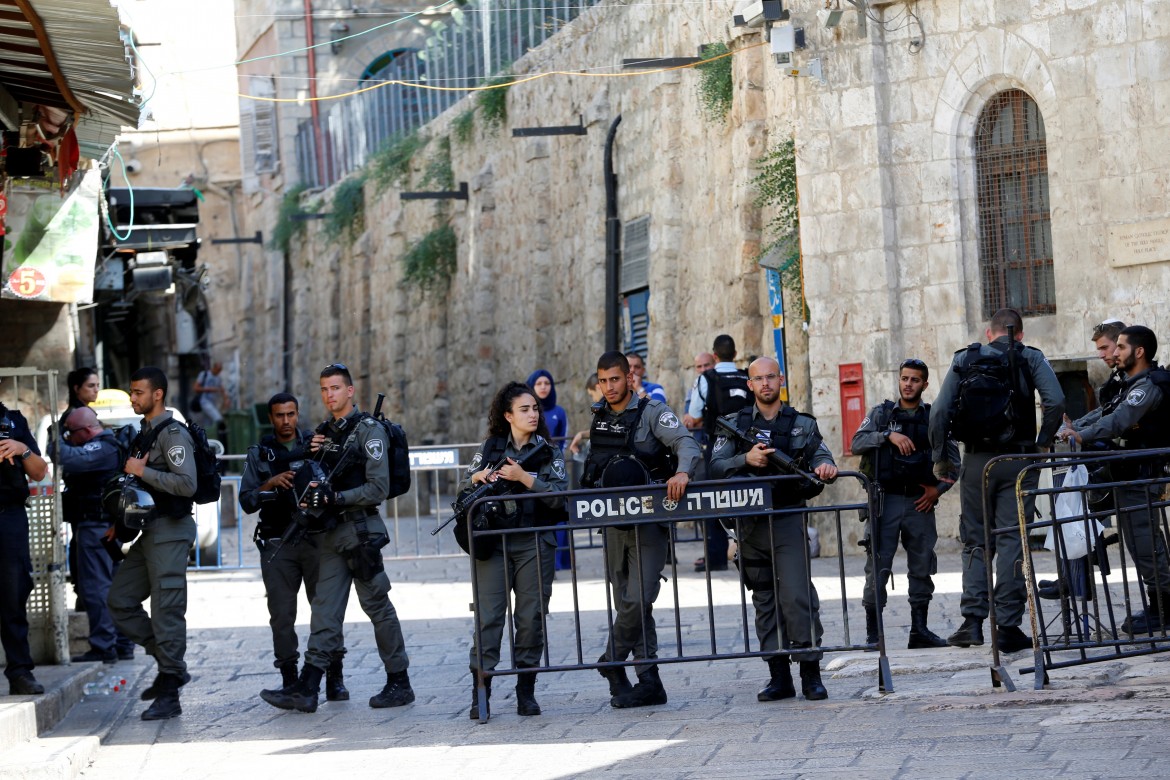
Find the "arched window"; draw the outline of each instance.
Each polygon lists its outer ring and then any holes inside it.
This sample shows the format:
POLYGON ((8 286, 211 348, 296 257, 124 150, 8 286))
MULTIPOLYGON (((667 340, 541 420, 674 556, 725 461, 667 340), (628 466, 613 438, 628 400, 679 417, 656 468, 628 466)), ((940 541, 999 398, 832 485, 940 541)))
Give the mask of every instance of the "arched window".
POLYGON ((1043 118, 1035 101, 1022 90, 1012 89, 996 94, 981 112, 976 129, 975 148, 979 226, 979 249, 984 316, 989 317, 998 309, 1011 306, 1026 315, 1051 315, 1056 312, 1045 128, 1043 118))

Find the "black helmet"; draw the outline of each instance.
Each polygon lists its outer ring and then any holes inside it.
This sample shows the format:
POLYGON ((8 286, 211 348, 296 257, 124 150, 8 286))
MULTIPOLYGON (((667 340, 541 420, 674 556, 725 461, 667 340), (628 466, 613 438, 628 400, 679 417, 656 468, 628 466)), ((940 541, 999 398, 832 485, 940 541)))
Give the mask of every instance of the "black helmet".
POLYGON ((153 497, 134 480, 130 480, 122 487, 119 505, 123 523, 128 529, 145 530, 152 525, 156 515, 156 509, 153 497))

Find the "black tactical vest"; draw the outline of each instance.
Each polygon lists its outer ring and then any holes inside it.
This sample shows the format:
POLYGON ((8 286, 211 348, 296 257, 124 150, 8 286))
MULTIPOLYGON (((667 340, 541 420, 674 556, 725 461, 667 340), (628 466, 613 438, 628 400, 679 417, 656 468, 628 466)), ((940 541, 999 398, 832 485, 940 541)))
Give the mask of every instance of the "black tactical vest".
MULTIPOLYGON (((10 464, 7 460, 0 460, 0 508, 17 505, 23 505, 30 495, 30 490, 23 464, 16 460, 10 464)), ((6 438, 19 439, 23 433, 29 432, 20 412, 11 412, 0 402, 0 436, 6 438)))
POLYGON ((349 453, 339 469, 334 470, 345 454, 347 443, 356 433, 361 422, 367 415, 361 412, 355 412, 340 420, 331 420, 324 423, 317 429, 317 433, 324 434, 328 440, 325 453, 321 460, 325 473, 333 475, 330 480, 331 488, 336 492, 356 488, 365 484, 365 452, 355 451, 349 453))
POLYGON ((1100 405, 1105 409, 1112 411, 1120 401, 1125 387, 1125 375, 1116 369, 1110 375, 1108 379, 1101 387, 1098 393, 1100 405))
MULTIPOLYGON (((1158 407, 1147 412, 1136 425, 1124 434, 1124 449, 1141 449, 1164 448, 1170 446, 1170 371, 1155 365, 1149 372, 1148 376, 1150 381, 1159 388, 1163 397, 1158 407)), ((1114 407, 1120 405, 1128 393, 1122 392, 1114 407)))
POLYGON ((585 465, 582 484, 587 487, 597 487, 607 464, 616 456, 628 456, 636 458, 650 474, 652 480, 664 480, 673 475, 672 452, 655 437, 651 435, 645 443, 635 443, 634 437, 643 411, 650 399, 641 399, 636 405, 631 404, 613 420, 606 414, 608 407, 603 401, 599 410, 595 413, 590 432, 590 455, 585 465))
MULTIPOLYGON (((801 416, 795 409, 786 405, 781 408, 780 413, 770 421, 761 418, 757 420, 755 416, 755 408, 754 404, 741 410, 736 419, 736 427, 741 431, 750 431, 753 427, 769 433, 769 442, 760 442, 789 456, 804 470, 811 471, 811 461, 822 440, 819 436, 810 436, 804 447, 798 449, 795 445, 793 433, 797 419, 801 416)), ((778 508, 797 505, 802 500, 818 495, 823 488, 815 488, 810 485, 807 491, 800 490, 790 491, 773 489, 773 507, 778 508)), ((738 452, 746 452, 749 448, 738 442, 737 446, 738 452)), ((781 473, 768 466, 770 473, 781 473)))
MULTIPOLYGON (((155 503, 158 516, 181 518, 191 514, 195 503, 192 498, 172 494, 148 485, 143 481, 139 480, 139 487, 150 494, 155 503)), ((147 432, 144 424, 131 444, 130 451, 132 455, 146 455, 149 464, 150 451, 157 446, 162 447, 158 443, 158 435, 151 437, 147 432), (148 448, 147 441, 151 441, 148 448)), ((185 430, 184 426, 173 418, 162 424, 166 426, 178 425, 185 430)), ((191 442, 193 455, 195 442, 191 442)), ((164 460, 167 455, 163 454, 164 460)))
POLYGON ((887 490, 907 490, 938 483, 933 474, 928 426, 931 405, 923 403, 914 411, 908 412, 892 401, 885 401, 882 407, 884 414, 881 420, 875 421, 879 430, 888 430, 891 422, 898 423, 900 433, 910 438, 916 450, 907 456, 891 445, 885 444, 874 453, 877 479, 887 490))
MULTIPOLYGON (((290 450, 273 435, 264 436, 258 447, 262 482, 276 475, 289 471, 295 471, 310 455, 307 448, 308 438, 298 431, 295 446, 290 450)), ((295 499, 292 491, 280 490, 275 500, 262 502, 259 511, 259 533, 261 538, 272 538, 283 534, 291 520, 295 499)))
MULTIPOLYGON (((101 520, 103 516, 102 501, 105 486, 121 472, 121 468, 116 465, 113 469, 81 472, 63 472, 63 479, 65 490, 62 494, 62 508, 65 519, 70 522, 101 520)), ((118 451, 122 455, 121 449, 111 437, 104 436, 93 440, 118 451)), ((119 457, 119 463, 125 460, 119 457)))
POLYGON ((704 430, 710 440, 714 440, 716 425, 715 421, 720 417, 736 412, 745 407, 754 404, 754 395, 749 389, 747 372, 738 369, 731 373, 722 373, 710 368, 702 374, 707 382, 707 393, 703 417, 704 430))

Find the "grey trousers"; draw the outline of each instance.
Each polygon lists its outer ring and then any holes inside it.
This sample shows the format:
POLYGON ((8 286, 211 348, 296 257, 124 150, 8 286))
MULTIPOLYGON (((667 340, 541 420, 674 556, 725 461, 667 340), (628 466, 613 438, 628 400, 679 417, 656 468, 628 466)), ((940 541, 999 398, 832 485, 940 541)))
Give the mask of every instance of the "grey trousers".
POLYGON ((807 531, 801 514, 786 514, 762 519, 746 519, 740 522, 739 557, 741 570, 750 565, 765 579, 771 577, 771 587, 755 587, 752 591, 756 630, 761 652, 776 651, 784 648, 794 659, 802 661, 820 660, 823 654, 818 650, 824 630, 819 615, 819 596, 811 580, 807 531))
MULTIPOLYGON (((343 521, 335 529, 316 535, 320 551, 317 589, 311 604, 311 632, 306 653, 306 663, 324 671, 343 646, 343 624, 351 586, 356 590, 360 606, 372 623, 379 656, 388 674, 406 671, 409 664, 400 623, 388 595, 391 586, 387 574, 384 570, 367 581, 355 580, 343 553, 356 548, 359 543, 353 521, 343 521)), ((366 520, 370 536, 385 535, 385 525, 379 516, 372 516, 366 520)))
MULTIPOLYGON (((878 562, 878 585, 877 604, 884 608, 887 601, 886 587, 891 575, 893 561, 900 541, 906 552, 907 563, 908 601, 912 607, 927 606, 930 602, 935 588, 931 576, 937 572, 936 546, 937 538, 935 511, 919 512, 914 505, 916 499, 898 494, 884 494, 882 511, 876 531, 871 527, 869 534, 878 562)), ((865 570, 866 580, 862 600, 865 605, 874 606, 874 585, 873 558, 866 555, 865 570)))
MULTIPOLYGON (((647 524, 624 530, 610 527, 604 530, 606 550, 606 569, 613 596, 615 616, 603 658, 610 661, 624 661, 632 654, 635 659, 656 659, 658 646, 656 628, 652 612, 653 605, 661 589, 661 574, 665 566, 669 541, 667 529, 660 524, 647 524)), ((653 664, 642 664, 635 667, 635 671, 640 674, 650 669, 653 664)))
MULTIPOLYGON (((1157 502, 1157 496, 1151 496, 1147 486, 1117 488, 1116 494, 1119 510, 1117 514, 1121 533, 1136 568, 1147 588, 1170 592, 1170 566, 1168 562, 1166 544, 1159 523, 1160 512, 1156 509, 1151 510, 1146 502, 1157 502)), ((1162 490, 1160 485, 1155 490, 1162 490)))
MULTIPOLYGON (((315 597, 319 573, 320 553, 318 535, 308 535, 296 544, 284 544, 271 558, 266 550, 261 557, 261 571, 264 584, 275 658, 274 666, 279 668, 287 664, 297 664, 300 655, 298 651, 298 639, 295 627, 297 616, 297 597, 303 582, 307 600, 311 603, 315 597)), ((343 646, 338 650, 338 657, 343 656, 345 651, 343 646)), ((276 540, 267 540, 268 545, 274 544, 276 540)))
POLYGON ((515 631, 512 647, 512 661, 515 668, 535 667, 540 664, 545 643, 542 618, 555 574, 556 537, 551 533, 542 533, 538 542, 535 534, 514 534, 505 536, 507 553, 500 547, 486 562, 473 559, 479 621, 484 660, 480 667, 474 634, 469 661, 470 667, 488 671, 494 670, 500 659, 510 593, 515 593, 513 616, 515 631))
POLYGON ((130 548, 125 559, 114 574, 107 601, 111 615, 118 630, 156 659, 159 672, 181 677, 185 671, 187 587, 186 572, 190 547, 195 542, 195 524, 190 516, 183 519, 159 518, 155 528, 142 534, 130 548), (150 614, 143 607, 143 603, 150 598, 150 614))
MULTIPOLYGON (((960 477, 961 504, 960 535, 962 544, 963 586, 961 613, 965 618, 986 619, 991 609, 987 584, 987 567, 989 560, 997 558, 995 574, 996 623, 1001 626, 1014 627, 1022 622, 1026 601, 1026 587, 1022 569, 1022 542, 1018 532, 1019 519, 1015 490, 1017 477, 1027 464, 1023 461, 1008 461, 999 463, 993 468, 988 481, 988 504, 992 516, 988 521, 995 529, 1012 529, 1012 532, 992 537, 993 549, 985 553, 982 480, 984 468, 993 455, 989 453, 964 453, 960 477)), ((1039 472, 1033 469, 1022 482, 1025 489, 1034 489, 1038 486, 1039 472)), ((1026 519, 1029 523, 1035 516, 1034 496, 1024 500, 1026 519)))

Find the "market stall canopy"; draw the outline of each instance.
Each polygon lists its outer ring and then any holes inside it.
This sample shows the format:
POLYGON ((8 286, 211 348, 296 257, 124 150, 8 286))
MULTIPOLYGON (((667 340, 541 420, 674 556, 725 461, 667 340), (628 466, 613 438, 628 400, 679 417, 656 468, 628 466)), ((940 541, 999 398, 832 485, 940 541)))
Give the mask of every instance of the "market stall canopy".
POLYGON ((82 156, 96 158, 104 155, 123 126, 138 127, 141 109, 135 83, 135 69, 129 46, 130 35, 110 0, 0 0, 0 121, 11 127, 17 125, 16 102, 74 111, 77 131, 82 156))

